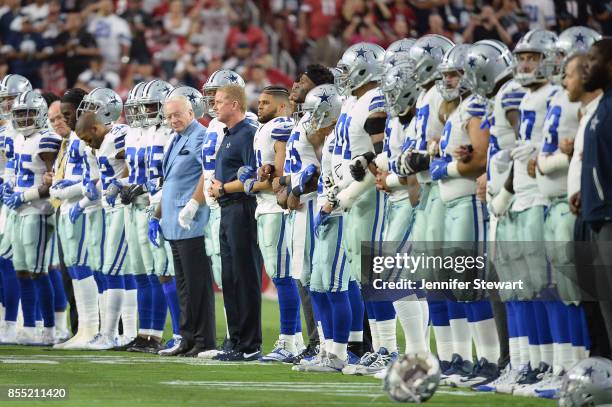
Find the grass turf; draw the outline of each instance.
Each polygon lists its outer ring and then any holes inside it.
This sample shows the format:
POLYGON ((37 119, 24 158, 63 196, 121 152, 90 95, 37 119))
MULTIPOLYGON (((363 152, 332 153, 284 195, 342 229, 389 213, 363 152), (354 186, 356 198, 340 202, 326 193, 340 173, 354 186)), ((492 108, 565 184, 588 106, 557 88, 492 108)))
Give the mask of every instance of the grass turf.
MULTIPOLYGON (((0 394, 0 405, 43 405, 49 400, 6 401, 6 388, 19 386, 62 387, 68 389, 68 399, 60 401, 52 401, 52 405, 81 406, 166 406, 185 405, 218 406, 246 405, 251 406, 285 406, 289 405, 324 406, 396 405, 382 392, 380 381, 369 377, 344 376, 340 374, 325 374, 293 372, 289 365, 267 364, 221 364, 216 362, 182 358, 162 358, 157 356, 124 352, 62 351, 38 347, 0 346, 0 388, 4 394, 0 394)), ((427 404, 443 406, 535 406, 554 405, 552 401, 493 394, 485 394, 441 388, 427 404)), ((278 334, 278 308, 276 302, 265 299, 262 303, 264 350, 270 350, 278 334)), ((217 297, 217 336, 224 334, 222 300, 217 297)), ((404 343, 399 329, 399 343, 404 343)))

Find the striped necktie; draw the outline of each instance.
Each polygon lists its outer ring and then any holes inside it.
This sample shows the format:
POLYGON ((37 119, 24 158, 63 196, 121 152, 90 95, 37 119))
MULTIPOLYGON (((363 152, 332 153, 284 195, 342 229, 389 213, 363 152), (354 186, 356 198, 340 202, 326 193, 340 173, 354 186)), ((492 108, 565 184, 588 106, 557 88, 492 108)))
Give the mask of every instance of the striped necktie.
MULTIPOLYGON (((62 140, 60 148, 56 161, 58 164, 53 178, 53 182, 55 183, 63 179, 65 175, 65 169, 66 161, 68 156, 67 152, 68 136, 62 140)), ((61 205, 61 201, 58 199, 51 199, 52 206, 56 209, 61 205)))

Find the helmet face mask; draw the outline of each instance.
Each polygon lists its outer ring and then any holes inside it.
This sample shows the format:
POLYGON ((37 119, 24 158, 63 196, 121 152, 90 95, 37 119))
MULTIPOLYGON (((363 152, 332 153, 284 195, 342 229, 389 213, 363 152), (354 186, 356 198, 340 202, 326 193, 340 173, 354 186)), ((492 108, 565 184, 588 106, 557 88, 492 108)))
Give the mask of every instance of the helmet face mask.
POLYGON ((557 37, 553 32, 542 30, 531 30, 520 39, 514 50, 515 61, 514 76, 516 80, 524 86, 527 86, 538 83, 546 83, 552 78, 558 65, 558 52, 556 47, 557 37))
POLYGON ((144 82, 140 82, 130 90, 126 101, 124 105, 124 110, 126 121, 129 126, 133 128, 137 128, 142 126, 143 121, 143 117, 141 112, 140 101, 145 84, 144 82))
POLYGON ((393 117, 402 116, 406 114, 414 105, 421 89, 416 83, 409 68, 400 66, 392 68, 386 71, 381 84, 381 90, 383 93, 387 110, 393 117))
POLYGON ((173 87, 165 81, 156 79, 147 83, 144 87, 139 102, 140 112, 142 120, 142 127, 147 127, 156 126, 162 124, 164 120, 163 104, 168 94, 172 91, 173 87))
POLYGON ((10 114, 11 122, 13 128, 27 136, 38 130, 46 127, 47 123, 47 104, 41 95, 33 91, 28 91, 23 93, 15 100, 10 114))

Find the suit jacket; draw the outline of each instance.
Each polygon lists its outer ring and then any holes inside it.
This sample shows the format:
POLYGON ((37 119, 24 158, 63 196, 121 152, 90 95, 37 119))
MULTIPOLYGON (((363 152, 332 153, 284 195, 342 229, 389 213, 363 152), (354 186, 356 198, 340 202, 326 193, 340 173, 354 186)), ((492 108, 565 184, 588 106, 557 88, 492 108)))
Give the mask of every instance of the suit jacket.
POLYGON ((193 238, 203 236, 206 223, 209 217, 209 208, 205 205, 201 206, 193 220, 190 230, 184 229, 178 224, 178 215, 181 210, 191 198, 202 173, 201 147, 206 133, 206 128, 194 119, 176 141, 176 133, 165 153, 163 163, 163 188, 161 204, 162 212, 161 227, 164 238, 168 240, 177 240, 193 238))

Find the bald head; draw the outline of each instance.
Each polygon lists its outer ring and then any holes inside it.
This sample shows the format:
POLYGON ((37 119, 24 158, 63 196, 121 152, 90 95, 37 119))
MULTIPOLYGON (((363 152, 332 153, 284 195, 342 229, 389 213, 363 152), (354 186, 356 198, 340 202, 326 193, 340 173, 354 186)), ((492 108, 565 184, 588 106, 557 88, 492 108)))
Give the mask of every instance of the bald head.
POLYGON ((51 125, 55 133, 59 135, 63 138, 67 138, 70 134, 70 129, 65 120, 61 110, 61 101, 57 100, 52 102, 48 110, 48 118, 51 125))
POLYGON ((105 136, 108 132, 108 128, 99 120, 95 113, 91 112, 84 112, 77 121, 75 131, 78 137, 91 147, 95 149, 99 148, 105 136))

